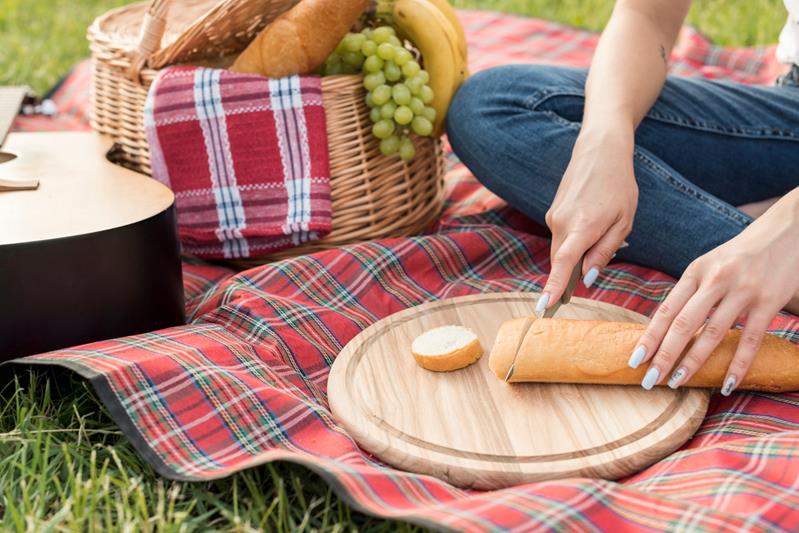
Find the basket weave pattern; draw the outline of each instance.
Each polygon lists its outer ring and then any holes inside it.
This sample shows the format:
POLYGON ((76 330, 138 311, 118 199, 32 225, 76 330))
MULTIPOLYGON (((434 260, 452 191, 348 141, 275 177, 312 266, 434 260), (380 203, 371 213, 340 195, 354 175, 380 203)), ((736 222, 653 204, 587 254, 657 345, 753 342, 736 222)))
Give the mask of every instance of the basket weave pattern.
MULTIPOLYGON (((92 99, 92 127, 98 131, 111 136, 116 142, 115 161, 144 173, 150 174, 149 150, 143 120, 143 112, 148 89, 160 69, 171 64, 201 62, 205 59, 229 56, 242 50, 265 25, 295 4, 296 0, 155 0, 151 3, 134 4, 113 10, 98 18, 89 29, 88 35, 93 61, 92 99)), ((410 163, 380 154, 378 140, 373 137, 361 76, 330 76, 322 79, 322 96, 326 113, 331 172, 332 232, 322 239, 268 256, 272 260, 370 239, 414 235, 436 220, 443 202, 444 156, 439 139, 415 138, 416 155, 410 163)), ((261 260, 243 262, 255 264, 261 260)))

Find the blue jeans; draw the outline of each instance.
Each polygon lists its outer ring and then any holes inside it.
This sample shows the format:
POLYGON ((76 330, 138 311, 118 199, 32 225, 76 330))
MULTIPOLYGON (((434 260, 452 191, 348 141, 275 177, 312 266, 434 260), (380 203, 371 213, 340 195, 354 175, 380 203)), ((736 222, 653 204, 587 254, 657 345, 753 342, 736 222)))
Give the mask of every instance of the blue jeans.
MULTIPOLYGON (((661 94, 636 131, 633 164, 639 190, 639 201, 628 248, 620 250, 617 257, 679 276, 692 260, 739 234, 753 219, 734 207, 783 195, 799 185, 799 86, 752 86, 701 79, 669 77, 661 94)), ((586 70, 532 65, 516 65, 495 68, 475 74, 459 90, 448 112, 447 129, 452 148, 482 184, 541 225, 569 161, 582 119, 586 70)))

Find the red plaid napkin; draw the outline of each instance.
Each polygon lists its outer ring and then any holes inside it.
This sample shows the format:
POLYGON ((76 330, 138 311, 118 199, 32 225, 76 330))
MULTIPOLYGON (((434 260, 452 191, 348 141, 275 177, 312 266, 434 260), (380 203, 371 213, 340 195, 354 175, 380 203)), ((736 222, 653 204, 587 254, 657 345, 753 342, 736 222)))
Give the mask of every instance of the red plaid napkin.
POLYGON ((331 230, 331 214, 328 148, 320 78, 307 76, 272 79, 222 70, 192 67, 174 67, 163 70, 150 88, 144 117, 151 155, 153 177, 170 187, 176 196, 179 232, 184 252, 206 258, 239 258, 263 255, 321 237, 331 230))

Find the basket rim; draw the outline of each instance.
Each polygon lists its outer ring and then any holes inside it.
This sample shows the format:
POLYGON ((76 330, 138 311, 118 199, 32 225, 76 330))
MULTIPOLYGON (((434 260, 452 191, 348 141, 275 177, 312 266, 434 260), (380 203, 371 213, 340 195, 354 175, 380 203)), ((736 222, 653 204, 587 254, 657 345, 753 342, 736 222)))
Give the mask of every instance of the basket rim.
POLYGON ((88 27, 86 36, 90 43, 95 43, 102 44, 108 48, 126 52, 132 52, 135 48, 135 42, 132 48, 123 47, 119 41, 110 37, 111 33, 104 30, 103 25, 110 19, 122 12, 130 11, 132 7, 146 6, 148 4, 147 0, 123 5, 111 9, 97 16, 88 27))
MULTIPOLYGON (((143 0, 113 8, 97 16, 89 26, 86 35, 91 44, 101 47, 110 52, 122 53, 127 56, 134 56, 139 43, 139 32, 152 0, 143 0), (131 35, 131 40, 123 42, 113 36, 119 33, 110 31, 106 28, 112 20, 122 17, 127 13, 141 11, 141 16, 136 19, 136 33, 131 35)), ((205 29, 214 25, 215 21, 225 18, 228 10, 254 3, 247 0, 207 0, 207 9, 199 16, 181 28, 179 32, 165 32, 157 49, 146 60, 144 68, 158 69, 190 59, 197 51, 191 36, 201 35, 205 29)), ((205 48, 204 57, 219 57, 226 48, 222 45, 209 43, 210 47, 205 48)), ((275 4, 282 4, 285 12, 300 0, 271 0, 275 4)), ((263 23, 246 29, 255 36, 269 21, 263 21, 263 23)), ((180 8, 181 0, 168 0, 171 9, 180 8)), ((269 0, 260 0, 257 4, 263 4, 269 0)), ((170 20, 168 11, 165 19, 170 20)), ((231 38, 236 32, 230 32, 231 38)), ((240 42, 233 47, 239 47, 240 42)))

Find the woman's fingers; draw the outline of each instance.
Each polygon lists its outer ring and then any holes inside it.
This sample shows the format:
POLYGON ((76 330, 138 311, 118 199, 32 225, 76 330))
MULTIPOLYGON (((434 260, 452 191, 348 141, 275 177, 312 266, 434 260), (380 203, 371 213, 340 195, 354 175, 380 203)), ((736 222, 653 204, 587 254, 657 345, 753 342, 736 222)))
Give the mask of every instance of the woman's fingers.
POLYGON ((622 247, 629 232, 629 228, 621 224, 616 224, 592 246, 588 250, 585 254, 585 260, 582 275, 582 280, 585 287, 590 288, 596 280, 600 272, 612 259, 618 250, 622 247))
POLYGON ((744 311, 748 303, 747 299, 736 295, 727 295, 722 301, 704 327, 695 341, 688 350, 668 380, 668 386, 675 389, 690 379, 705 362, 712 352, 719 344, 728 330, 732 327, 736 320, 744 311))
POLYGON ((726 375, 721 391, 722 395, 729 396, 741 382, 745 376, 761 345, 765 333, 776 311, 766 312, 762 307, 753 310, 749 313, 734 356, 726 375))
POLYGON ((628 363, 630 367, 635 368, 652 357, 659 346, 669 328, 677 315, 698 289, 698 282, 692 276, 683 276, 660 305, 647 328, 641 337, 637 346, 632 353, 628 363))
MULTIPOLYGON (((724 284, 699 284, 688 276, 680 280, 658 310, 630 359, 630 366, 635 368, 651 357, 651 364, 642 382, 644 388, 649 389, 663 380, 669 371, 673 370, 668 379, 668 386, 676 388, 690 380, 721 342, 738 317, 744 314, 753 300, 751 294, 747 296, 745 291, 727 291, 724 284), (706 318, 713 306, 725 295, 710 319, 706 318), (680 357, 690 342, 690 346, 682 358, 680 357), (694 336, 701 327, 700 335, 694 336)), ((723 382, 722 394, 729 395, 741 383, 758 351, 767 328, 776 311, 768 309, 761 305, 749 311, 747 321, 735 353, 723 382)))
POLYGON ((590 243, 584 234, 574 232, 567 234, 559 246, 553 241, 551 264, 551 270, 541 296, 536 304, 536 313, 541 314, 562 296, 574 269, 590 243))
POLYGON ((642 384, 645 389, 650 389, 668 375, 682 354, 685 348, 705 321, 713 306, 718 302, 720 295, 714 290, 705 287, 701 287, 676 314, 653 358, 642 384))

